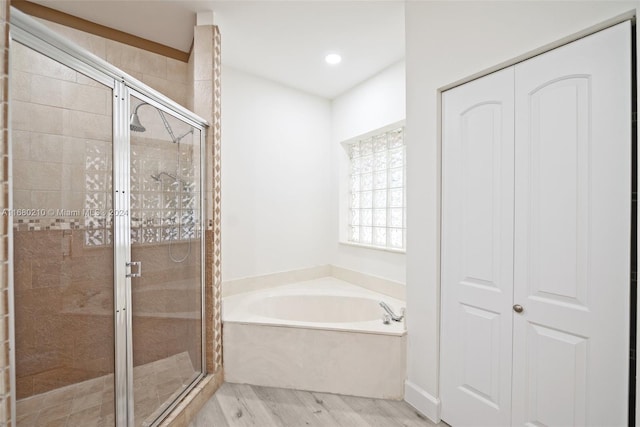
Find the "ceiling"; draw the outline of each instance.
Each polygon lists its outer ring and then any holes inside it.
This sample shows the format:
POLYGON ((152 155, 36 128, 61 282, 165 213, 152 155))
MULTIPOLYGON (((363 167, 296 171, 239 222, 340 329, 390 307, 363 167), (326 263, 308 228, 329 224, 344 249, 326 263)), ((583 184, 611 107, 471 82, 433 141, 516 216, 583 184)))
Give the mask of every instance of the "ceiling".
POLYGON ((224 65, 248 72, 312 94, 331 99, 404 58, 404 5, 402 1, 331 1, 327 0, 305 1, 250 1, 236 0, 218 1, 198 0, 112 1, 98 0, 31 0, 36 3, 187 52, 191 45, 197 12, 214 11, 214 19, 222 34, 222 61, 224 65), (344 59, 337 67, 326 64, 323 59, 328 52, 338 52, 344 59))

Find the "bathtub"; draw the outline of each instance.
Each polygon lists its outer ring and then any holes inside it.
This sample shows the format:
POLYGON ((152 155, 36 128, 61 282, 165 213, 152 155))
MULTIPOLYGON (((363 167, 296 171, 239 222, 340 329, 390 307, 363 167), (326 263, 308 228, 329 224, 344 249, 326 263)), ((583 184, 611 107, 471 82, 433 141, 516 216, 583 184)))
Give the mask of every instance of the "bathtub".
POLYGON ((223 298, 223 349, 225 380, 231 382, 379 398, 402 399, 406 367, 406 330, 404 321, 384 324, 382 320, 383 310, 378 303, 383 300, 399 314, 404 302, 334 278, 328 277, 223 298))

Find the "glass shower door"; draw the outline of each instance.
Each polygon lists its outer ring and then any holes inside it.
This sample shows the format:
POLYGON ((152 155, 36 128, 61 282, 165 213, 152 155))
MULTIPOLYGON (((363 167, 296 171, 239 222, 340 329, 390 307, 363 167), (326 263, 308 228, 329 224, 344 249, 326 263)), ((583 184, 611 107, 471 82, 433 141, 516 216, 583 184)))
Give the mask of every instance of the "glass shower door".
MULTIPOLYGON (((202 320, 202 257, 200 165, 201 143, 200 131, 140 97, 130 96, 130 196, 131 262, 140 262, 141 276, 131 278, 134 418, 136 426, 153 425, 185 389, 203 373, 202 320)), ((139 271, 133 265, 132 273, 139 271)))
POLYGON ((13 231, 13 278, 15 325, 16 395, 17 425, 114 425, 114 255, 112 210, 113 88, 96 80, 17 42, 11 42, 11 126, 12 208, 2 211, 13 231))

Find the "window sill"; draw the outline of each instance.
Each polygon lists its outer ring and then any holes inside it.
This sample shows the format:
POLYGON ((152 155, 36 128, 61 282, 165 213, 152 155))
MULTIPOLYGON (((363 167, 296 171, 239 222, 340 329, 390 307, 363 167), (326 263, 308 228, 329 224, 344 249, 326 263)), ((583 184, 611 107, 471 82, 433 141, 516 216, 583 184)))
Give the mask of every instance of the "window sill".
POLYGON ((406 249, 396 249, 376 246, 346 241, 341 241, 339 241, 340 246, 341 245, 356 247, 361 248, 387 252, 398 254, 406 254, 406 249))

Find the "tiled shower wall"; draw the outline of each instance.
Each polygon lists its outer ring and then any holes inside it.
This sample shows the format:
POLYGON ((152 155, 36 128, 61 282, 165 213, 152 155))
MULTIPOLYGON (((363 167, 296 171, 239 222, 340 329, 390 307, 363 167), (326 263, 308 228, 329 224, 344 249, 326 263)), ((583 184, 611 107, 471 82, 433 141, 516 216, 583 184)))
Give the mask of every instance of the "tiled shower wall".
POLYGON ((189 103, 192 87, 187 63, 176 59, 170 58, 122 43, 111 40, 48 21, 39 19, 39 21, 66 38, 74 42, 95 55, 105 60, 158 91, 180 104, 191 109, 189 103))
MULTIPOLYGON (((112 102, 110 89, 35 51, 16 43, 13 48, 11 78, 13 162, 14 180, 13 189, 14 207, 25 209, 43 209, 79 211, 85 208, 105 209, 112 207, 105 195, 110 183, 105 181, 106 173, 111 170, 112 102), (96 190, 90 199, 85 198, 87 185, 96 190)), ((35 224, 33 218, 46 215, 22 215, 14 218, 35 224)), ((48 219, 56 222, 54 217, 65 216, 58 214, 47 214, 48 219)), ((40 221, 37 226, 43 228, 51 225, 40 221)))
MULTIPOLYGON (((8 258, 9 254, 8 245, 9 217, 3 216, 0 220, 0 426, 10 425, 12 417, 10 399, 12 391, 10 385, 9 338, 8 328, 9 322, 8 285, 8 273, 9 269, 8 258)), ((8 193, 8 72, 8 36, 9 2, 5 0, 0 0, 0 125, 0 153, 2 160, 0 167, 0 209, 8 208, 9 204, 8 193)))
POLYGON ((217 308, 221 306, 221 284, 222 280, 221 269, 221 162, 221 129, 220 125, 221 111, 220 99, 221 51, 221 36, 217 26, 209 25, 195 26, 193 50, 190 67, 192 68, 194 85, 193 110, 211 124, 206 136, 206 160, 208 164, 206 182, 206 219, 205 242, 207 249, 205 303, 212 309, 207 311, 207 370, 211 373, 218 372, 222 367, 222 333, 221 311, 217 308))

